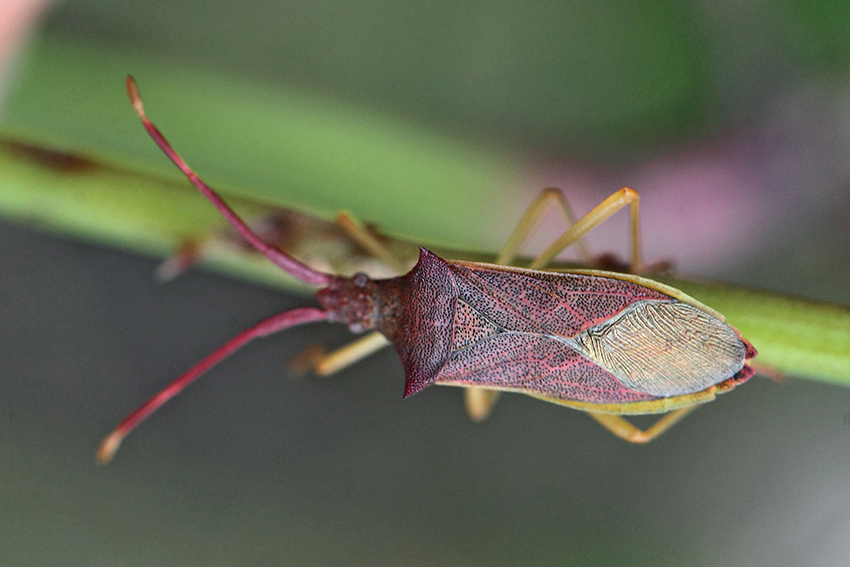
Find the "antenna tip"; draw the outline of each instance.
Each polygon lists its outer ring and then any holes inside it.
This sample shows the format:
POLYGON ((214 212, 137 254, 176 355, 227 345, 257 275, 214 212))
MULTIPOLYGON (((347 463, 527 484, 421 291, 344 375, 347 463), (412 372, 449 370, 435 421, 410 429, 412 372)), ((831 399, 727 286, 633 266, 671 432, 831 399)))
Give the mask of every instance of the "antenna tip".
POLYGON ((96 460, 98 464, 102 466, 108 464, 112 459, 120 446, 124 436, 120 432, 116 430, 103 439, 99 445, 96 454, 96 460))
POLYGON ((145 115, 143 106, 137 83, 131 75, 128 75, 126 79, 126 89, 131 102, 137 113, 141 116, 145 115))

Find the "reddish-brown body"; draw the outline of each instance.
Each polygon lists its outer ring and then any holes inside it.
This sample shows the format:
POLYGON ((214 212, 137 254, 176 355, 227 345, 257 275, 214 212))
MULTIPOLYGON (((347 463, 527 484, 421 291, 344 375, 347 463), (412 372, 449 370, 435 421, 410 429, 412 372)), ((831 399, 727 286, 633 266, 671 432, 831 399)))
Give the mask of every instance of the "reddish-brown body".
MULTIPOLYGON (((422 247, 417 265, 404 276, 376 281, 360 273, 348 279, 317 271, 263 240, 243 222, 221 198, 194 173, 147 118, 134 81, 128 77, 127 88, 132 102, 150 136, 187 177, 214 205, 246 241, 289 274, 320 288, 316 295, 321 308, 303 307, 274 315, 236 336, 125 418, 101 444, 97 459, 107 463, 127 434, 148 415, 229 354, 251 340, 309 322, 326 321, 344 323, 355 333, 377 329, 394 345, 405 371, 405 397, 434 384, 465 386, 476 396, 486 389, 515 391, 584 410, 615 434, 634 442, 646 442, 661 433, 696 406, 750 378, 754 374, 748 362, 757 352, 720 314, 671 287, 636 276, 591 270, 562 272, 528 270, 503 266, 444 260, 422 247), (644 433, 623 420, 619 414, 670 413, 644 433)), ((633 203, 633 266, 640 264, 637 243, 637 193, 625 187, 595 208, 537 258, 550 258, 580 230, 585 230, 625 202, 633 203)), ((471 400, 467 399, 471 417, 481 419, 496 398, 471 400)))
POLYGON ((376 328, 390 340, 401 358, 405 373, 405 395, 411 395, 435 383, 511 390, 556 400, 605 405, 630 404, 692 394, 728 380, 737 385, 754 374, 746 362, 756 351, 733 329, 712 314, 661 291, 628 280, 656 283, 620 274, 597 272, 546 272, 445 260, 422 248, 419 263, 407 274, 395 279, 372 281, 362 276, 339 280, 317 294, 318 300, 335 321, 346 323, 356 332, 376 328), (635 373, 599 355, 593 346, 595 341, 618 331, 629 339, 637 338, 641 348, 655 348, 646 364, 663 368, 659 376, 636 378, 635 373), (636 316, 653 318, 643 331, 626 324, 636 316), (666 311, 676 310, 676 319, 663 326, 666 311), (691 324, 681 319, 683 311, 695 318, 691 324), (647 345, 648 335, 657 339, 647 345))

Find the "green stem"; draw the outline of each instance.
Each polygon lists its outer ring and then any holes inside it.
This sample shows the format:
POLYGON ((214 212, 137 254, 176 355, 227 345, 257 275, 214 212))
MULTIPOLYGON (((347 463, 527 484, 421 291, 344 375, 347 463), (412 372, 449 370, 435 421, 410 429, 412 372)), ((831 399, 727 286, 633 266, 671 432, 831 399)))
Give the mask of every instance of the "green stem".
MULTIPOLYGON (((0 213, 50 230, 159 256, 170 254, 180 244, 190 241, 202 241, 225 224, 218 213, 185 182, 165 182, 89 162, 82 162, 7 144, 0 146, 0 213)), ((756 363, 781 373, 850 386, 850 307, 812 301, 765 291, 715 283, 665 279, 668 283, 723 313, 760 351, 756 363)), ((233 249, 213 249, 204 263, 222 271, 262 283, 286 287, 299 286, 263 258, 233 249)), ((270 209, 266 205, 228 198, 240 214, 255 215, 270 209)))

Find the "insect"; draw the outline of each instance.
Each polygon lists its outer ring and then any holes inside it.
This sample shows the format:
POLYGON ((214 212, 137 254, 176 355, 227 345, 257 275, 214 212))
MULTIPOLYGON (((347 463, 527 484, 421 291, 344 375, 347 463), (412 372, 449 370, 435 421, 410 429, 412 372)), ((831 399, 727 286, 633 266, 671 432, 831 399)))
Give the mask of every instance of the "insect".
POLYGON ((363 357, 389 340, 402 360, 405 377, 405 398, 434 384, 467 387, 467 411, 477 420, 487 416, 500 391, 517 392, 584 411, 620 438, 637 443, 647 442, 665 431, 694 408, 748 380, 755 373, 748 363, 757 352, 720 314, 672 287, 635 275, 594 270, 541 271, 558 253, 625 205, 630 205, 632 271, 640 271, 638 194, 630 188, 620 189, 576 222, 565 199, 558 191, 546 191, 529 207, 494 265, 443 259, 422 247, 416 267, 399 277, 374 281, 361 272, 349 278, 319 272, 262 240, 186 164, 147 117, 134 79, 126 78, 130 100, 148 132, 160 148, 247 241, 287 273, 320 289, 315 293, 319 307, 303 307, 276 314, 237 335, 126 417, 101 443, 96 456, 101 464, 112 459, 124 437, 140 422, 210 368, 248 342, 301 324, 322 321, 344 323, 353 332, 377 331, 320 361, 329 371, 363 357), (496 265, 509 262, 550 203, 559 205, 572 225, 525 269, 496 265), (622 415, 666 414, 647 429, 638 429, 622 415))

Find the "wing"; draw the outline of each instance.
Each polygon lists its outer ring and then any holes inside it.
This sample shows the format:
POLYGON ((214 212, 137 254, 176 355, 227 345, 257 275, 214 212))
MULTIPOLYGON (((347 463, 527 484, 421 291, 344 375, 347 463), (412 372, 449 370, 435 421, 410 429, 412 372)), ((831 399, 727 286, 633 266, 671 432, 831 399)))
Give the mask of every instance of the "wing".
POLYGON ((626 403, 652 400, 656 396, 627 389, 616 377, 566 344, 548 337, 528 333, 500 332, 492 336, 480 339, 452 353, 436 378, 436 383, 488 387, 526 392, 552 398, 595 403, 626 403))
POLYGON ((457 292, 451 353, 435 380, 447 384, 486 386, 520 391, 559 399, 601 404, 637 402, 698 392, 735 375, 745 364, 746 349, 737 332, 714 316, 653 289, 632 282, 596 275, 495 269, 488 267, 450 264, 457 292))

